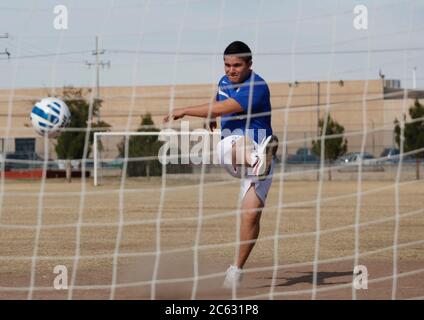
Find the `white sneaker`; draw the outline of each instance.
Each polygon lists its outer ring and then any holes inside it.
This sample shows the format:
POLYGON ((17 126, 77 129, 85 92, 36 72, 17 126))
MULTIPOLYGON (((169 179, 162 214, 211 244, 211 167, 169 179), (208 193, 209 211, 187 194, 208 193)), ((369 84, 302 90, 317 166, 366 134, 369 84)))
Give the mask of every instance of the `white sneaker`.
POLYGON ((224 288, 231 289, 234 287, 238 287, 240 286, 243 275, 242 273, 242 269, 232 265, 230 265, 230 266, 227 270, 225 279, 223 285, 224 288))
POLYGON ((273 157, 276 153, 278 148, 278 139, 275 135, 271 135, 262 142, 258 147, 257 154, 256 152, 257 160, 253 166, 252 171, 253 175, 257 176, 261 180, 265 179, 269 174, 271 167, 273 157))

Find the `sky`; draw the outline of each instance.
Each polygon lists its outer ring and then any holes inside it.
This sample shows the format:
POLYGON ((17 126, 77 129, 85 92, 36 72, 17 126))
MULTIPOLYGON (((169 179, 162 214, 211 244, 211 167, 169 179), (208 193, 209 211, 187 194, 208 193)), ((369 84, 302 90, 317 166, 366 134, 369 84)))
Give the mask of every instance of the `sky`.
POLYGON ((96 85, 96 71, 86 63, 94 63, 95 37, 99 36, 99 44, 104 53, 99 56, 101 61, 111 65, 100 70, 100 86, 168 85, 177 84, 215 84, 223 74, 222 52, 231 41, 240 40, 247 43, 253 51, 253 69, 269 82, 379 79, 379 69, 387 79, 400 79, 403 87, 413 87, 413 69, 416 69, 416 87, 424 90, 424 0, 319 0, 137 0, 0 0, 0 53, 7 51, 11 55, 0 54, 0 88, 42 87, 47 88, 67 86, 92 87, 96 85), (361 4, 367 8, 367 28, 358 30, 354 25, 356 15, 353 8, 361 4), (60 4, 67 8, 67 29, 55 30, 54 22, 58 15, 53 9, 60 4))

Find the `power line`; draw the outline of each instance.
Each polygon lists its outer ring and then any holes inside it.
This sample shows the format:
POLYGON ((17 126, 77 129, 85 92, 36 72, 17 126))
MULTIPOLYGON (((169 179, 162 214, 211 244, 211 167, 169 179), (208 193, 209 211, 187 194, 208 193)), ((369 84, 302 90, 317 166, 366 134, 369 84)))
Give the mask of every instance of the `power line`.
MULTIPOLYGON (((353 50, 342 50, 334 52, 330 51, 301 51, 293 52, 289 51, 271 52, 258 52, 254 54, 257 56, 277 56, 300 55, 308 55, 351 54, 378 53, 394 53, 408 51, 424 51, 424 47, 413 47, 409 48, 393 48, 353 50)), ((143 50, 139 51, 135 50, 108 49, 107 52, 111 53, 134 54, 159 55, 166 55, 171 56, 176 54, 176 52, 164 50, 163 51, 143 50)), ((83 50, 85 51, 71 51, 59 53, 50 53, 30 55, 11 57, 11 59, 21 59, 42 58, 54 56, 60 56, 80 54, 84 54, 91 51, 83 50)), ((179 55, 194 56, 211 56, 215 55, 220 56, 223 52, 211 52, 189 51, 182 51, 177 53, 179 55)), ((98 54, 104 54, 107 50, 101 50, 98 54)), ((102 64, 107 65, 107 62, 102 64)), ((1 61, 6 59, 0 59, 1 61)))
POLYGON ((29 48, 25 45, 23 45, 22 39, 20 44, 16 44, 12 41, 12 37, 10 36, 8 40, 7 38, 7 46, 10 47, 16 51, 26 55, 32 55, 37 54, 44 53, 46 52, 42 52, 31 49, 33 48, 29 48))
MULTIPOLYGON (((9 60, 10 57, 10 54, 7 49, 7 48, 3 51, 5 52, 0 52, 1 55, 7 55, 9 60)), ((9 38, 9 34, 7 33, 3 34, 5 35, 0 36, 0 39, 9 38)))
MULTIPOLYGON (((96 61, 92 63, 93 62, 90 62, 86 61, 86 65, 88 65, 89 69, 93 64, 96 68, 96 89, 97 101, 101 100, 100 99, 100 65, 103 69, 106 66, 110 67, 110 61, 106 62, 98 60, 100 55, 105 53, 105 50, 99 50, 98 40, 98 36, 96 36, 96 48, 93 52, 92 54, 96 56, 96 61)), ((100 122, 100 108, 98 108, 96 112, 96 114, 98 122, 100 122)))
MULTIPOLYGON (((90 52, 89 50, 86 50, 82 51, 71 51, 59 53, 48 53, 44 54, 28 55, 11 57, 10 59, 23 59, 40 58, 56 56, 62 56, 80 54, 85 54, 90 52)), ((0 59, 1 60, 7 60, 5 59, 0 59)))

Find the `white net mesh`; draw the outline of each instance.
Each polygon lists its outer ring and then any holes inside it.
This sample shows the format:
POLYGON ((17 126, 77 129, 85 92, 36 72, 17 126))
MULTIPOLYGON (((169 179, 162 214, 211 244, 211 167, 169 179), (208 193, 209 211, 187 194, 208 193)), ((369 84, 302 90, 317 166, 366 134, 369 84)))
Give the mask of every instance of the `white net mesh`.
MULTIPOLYGON (((0 6, 0 19, 12 14, 24 22, 20 29, 12 23, 11 37, 0 39, 0 53, 6 45, 12 56, 0 56, 0 74, 10 75, 1 78, 0 107, 0 298, 35 299, 232 299, 420 299, 424 298, 423 181, 417 178, 424 165, 420 161, 424 146, 408 147, 403 137, 397 144, 393 121, 398 118, 402 137, 406 125, 423 122, 422 115, 411 120, 407 110, 424 95, 420 87, 421 79, 410 78, 410 68, 420 61, 422 48, 414 41, 423 29, 418 23, 424 9, 417 1, 394 1, 367 7, 373 15, 369 30, 352 31, 353 6, 336 2, 321 9, 297 0, 294 5, 265 1, 243 2, 247 18, 230 20, 227 13, 235 9, 232 2, 170 1, 143 1, 140 5, 124 1, 109 1, 101 13, 97 12, 104 5, 94 1, 93 7, 69 6, 79 19, 88 13, 102 21, 88 32, 69 17, 76 30, 56 30, 54 35, 38 29, 31 33, 31 22, 43 17, 51 21, 51 9, 30 4, 0 6), (261 218, 259 238, 244 268, 243 285, 235 291, 221 288, 227 267, 238 253, 242 213, 241 183, 215 163, 161 164, 158 157, 157 130, 163 129, 162 117, 176 108, 211 101, 215 98, 217 80, 222 70, 222 48, 231 41, 244 36, 252 46, 256 71, 270 81, 273 128, 280 141, 273 181, 261 218), (49 94, 61 96, 68 78, 82 87, 92 88, 75 99, 87 102, 89 119, 99 117, 110 125, 109 134, 98 134, 92 143, 95 121, 88 121, 88 128, 69 127, 65 132, 81 132, 81 153, 68 162, 56 154, 57 141, 36 137, 28 119, 33 102, 49 94), (120 70, 109 77, 101 71, 110 87, 97 88, 98 72, 76 69, 93 56, 91 49, 95 34, 99 40, 94 63, 99 68, 104 53, 114 60, 111 66, 120 70), (323 161, 326 143, 341 136, 347 139, 349 156, 330 163, 323 161), (323 135, 316 123, 328 114, 345 128, 342 134, 323 135), (394 80, 374 77, 381 68, 396 75, 394 80), (406 14, 398 26, 389 23, 397 11, 406 14), (140 125, 140 116, 150 115, 154 124, 140 125), (95 112, 96 98, 103 100, 99 114, 95 112), (313 140, 320 146, 319 153, 311 151, 313 140), (131 17, 137 22, 135 28, 128 26, 131 17), (43 38, 54 45, 47 50, 43 38), (67 167, 70 173, 71 183, 66 180, 67 167), (328 36, 320 38, 315 29, 328 36), (41 89, 20 88, 26 86, 45 88, 41 89)), ((204 127, 204 121, 190 117, 189 132, 204 127)), ((331 126, 326 119, 322 127, 331 126)))

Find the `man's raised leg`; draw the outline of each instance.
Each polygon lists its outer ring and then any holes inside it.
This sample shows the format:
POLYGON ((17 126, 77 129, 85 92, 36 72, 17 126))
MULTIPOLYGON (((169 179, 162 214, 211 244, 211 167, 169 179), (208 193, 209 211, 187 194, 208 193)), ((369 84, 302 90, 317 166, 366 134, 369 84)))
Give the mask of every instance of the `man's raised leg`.
POLYGON ((271 135, 258 145, 256 151, 253 141, 246 137, 242 137, 236 140, 232 147, 232 163, 234 171, 237 171, 237 167, 244 166, 252 168, 252 170, 247 172, 253 175, 259 177, 260 181, 266 179, 270 171, 273 158, 277 151, 278 147, 278 139, 275 135, 271 135))
POLYGON ((254 144, 249 138, 245 137, 241 137, 237 139, 232 148, 232 164, 235 171, 237 166, 246 166, 251 167, 256 161, 256 157, 254 153, 254 144))

